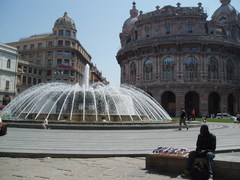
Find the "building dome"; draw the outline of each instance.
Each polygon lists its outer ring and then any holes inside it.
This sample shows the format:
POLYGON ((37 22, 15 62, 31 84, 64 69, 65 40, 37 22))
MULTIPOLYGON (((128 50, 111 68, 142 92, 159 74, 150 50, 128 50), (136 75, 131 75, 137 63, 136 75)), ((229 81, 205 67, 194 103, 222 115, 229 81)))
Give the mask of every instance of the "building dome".
POLYGON ((240 43, 240 21, 235 22, 240 15, 230 3, 230 0, 220 0, 221 5, 212 16, 214 20, 208 20, 201 3, 193 7, 181 7, 179 2, 176 6, 167 5, 161 8, 157 5, 155 11, 137 14, 131 14, 131 12, 137 11, 134 3, 130 12, 131 16, 124 24, 122 33, 120 33, 121 48, 117 53, 116 57, 121 70, 121 83, 133 85, 141 89, 155 98, 170 115, 174 117, 179 116, 179 109, 183 107, 189 115, 193 109, 198 117, 214 114, 221 112, 227 112, 231 114, 235 114, 240 111, 239 90, 239 84, 240 80, 239 73, 240 65, 239 61, 240 43))
POLYGON ((74 29, 76 30, 75 22, 70 18, 68 17, 67 12, 65 12, 63 17, 58 18, 55 22, 54 26, 54 30, 56 27, 68 27, 70 29, 74 29))
POLYGON ((237 22, 238 20, 238 16, 239 14, 234 7, 230 4, 231 0, 220 0, 220 1, 222 4, 214 13, 212 16, 212 20, 215 22, 219 22, 222 23, 226 22, 230 23, 233 22, 237 22))
POLYGON ((133 2, 133 6, 131 10, 130 11, 130 17, 124 22, 122 30, 123 33, 129 33, 132 29, 134 27, 134 23, 138 20, 138 10, 136 8, 136 4, 137 3, 133 2))

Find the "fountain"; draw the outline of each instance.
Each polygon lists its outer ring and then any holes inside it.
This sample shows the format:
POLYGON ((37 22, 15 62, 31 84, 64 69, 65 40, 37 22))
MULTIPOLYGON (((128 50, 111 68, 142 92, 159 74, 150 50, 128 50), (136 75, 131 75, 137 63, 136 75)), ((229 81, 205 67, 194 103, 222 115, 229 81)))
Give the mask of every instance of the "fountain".
POLYGON ((12 120, 41 120, 45 119, 57 121, 78 122, 92 122, 99 121, 110 122, 129 121, 133 122, 140 121, 147 121, 166 122, 172 119, 156 100, 143 91, 135 87, 127 85, 122 85, 119 87, 114 87, 100 83, 95 83, 89 86, 89 66, 86 65, 83 83, 80 87, 78 83, 74 85, 58 82, 39 84, 26 90, 17 96, 2 112, 2 118, 12 120))

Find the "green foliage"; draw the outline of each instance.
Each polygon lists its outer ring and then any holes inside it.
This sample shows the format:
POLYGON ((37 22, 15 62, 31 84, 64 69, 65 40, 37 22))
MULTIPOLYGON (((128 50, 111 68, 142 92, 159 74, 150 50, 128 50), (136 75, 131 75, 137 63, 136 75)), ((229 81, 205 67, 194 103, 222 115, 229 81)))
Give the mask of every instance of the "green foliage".
MULTIPOLYGON (((211 122, 222 123, 234 123, 234 121, 233 120, 225 119, 215 119, 207 118, 207 122, 211 122)), ((204 120, 201 118, 196 118, 195 121, 199 121, 200 122, 204 120)), ((177 121, 180 119, 178 118, 172 118, 173 121, 177 121)))

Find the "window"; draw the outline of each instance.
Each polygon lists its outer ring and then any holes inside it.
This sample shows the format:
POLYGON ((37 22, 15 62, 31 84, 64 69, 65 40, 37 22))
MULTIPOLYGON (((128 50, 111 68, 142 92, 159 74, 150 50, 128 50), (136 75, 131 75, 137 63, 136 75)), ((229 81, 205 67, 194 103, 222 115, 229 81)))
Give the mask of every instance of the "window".
POLYGON ((188 33, 192 33, 193 32, 193 28, 191 24, 189 25, 188 26, 188 33))
POLYGON ((33 45, 32 43, 30 46, 30 49, 34 49, 35 47, 34 43, 33 45))
POLYGON ((153 67, 153 63, 152 60, 146 60, 144 63, 144 80, 152 80, 153 67))
POLYGON ((38 43, 38 48, 42 48, 42 43, 38 43))
POLYGON ((70 57, 71 53, 68 51, 64 51, 64 56, 70 57))
POLYGON ((53 46, 53 42, 51 41, 48 42, 48 47, 52 47, 53 46))
POLYGON ((58 46, 63 46, 63 41, 61 40, 58 41, 58 46))
POLYGON ((22 83, 25 84, 26 84, 26 76, 23 76, 23 78, 22 83))
POLYGON ((30 58, 34 58, 34 55, 36 54, 32 53, 30 54, 30 58))
POLYGON ((6 81, 6 83, 5 90, 9 90, 10 82, 11 81, 6 81))
POLYGON ((57 59, 57 66, 60 66, 62 63, 62 59, 57 59))
POLYGON ((146 30, 145 34, 146 32, 146 36, 147 38, 150 37, 150 30, 146 30))
POLYGON ((8 59, 7 64, 7 68, 9 68, 10 70, 11 66, 11 61, 12 60, 8 59))
POLYGON ((227 62, 227 68, 226 66, 227 70, 227 80, 233 80, 234 78, 234 68, 233 61, 230 59, 228 59, 227 62))
POLYGON ((32 83, 32 78, 30 77, 28 77, 28 85, 31 85, 32 83))
POLYGON ((63 54, 63 52, 61 51, 57 51, 57 56, 62 56, 63 54))
POLYGON ((59 30, 59 36, 63 36, 63 30, 59 30))
POLYGON ((136 64, 133 62, 130 66, 130 81, 136 81, 136 64))
POLYGON ((190 56, 186 58, 184 62, 185 67, 184 76, 186 78, 192 80, 192 79, 196 79, 197 77, 197 67, 198 69, 197 59, 195 57, 191 56, 190 56))
POLYGON ((42 52, 38 52, 37 55, 37 57, 42 57, 42 52))
POLYGON ((194 22, 190 21, 188 23, 188 33, 192 33, 193 31, 193 23, 194 22))
POLYGON ((68 59, 64 59, 64 65, 66 66, 70 66, 70 60, 68 59))
POLYGON ((37 79, 35 78, 33 78, 33 85, 36 85, 37 83, 37 79))
POLYGON ((47 70, 47 75, 50 76, 52 72, 51 70, 47 70))
POLYGON ((27 45, 24 45, 23 48, 23 50, 27 50, 27 45))
POLYGON ((52 65, 52 60, 50 59, 48 59, 47 65, 50 66, 52 65))
POLYGON ((32 73, 32 68, 30 66, 28 69, 28 73, 32 73))
POLYGON ((71 36, 71 34, 70 30, 66 30, 66 36, 71 36))
POLYGON ((170 34, 170 25, 168 23, 166 26, 166 34, 170 34))
POLYGON ((165 80, 169 80, 174 78, 174 59, 170 58, 172 57, 168 57, 164 59, 163 62, 163 77, 165 80))
POLYGON ((27 72, 27 67, 25 66, 23 66, 23 72, 27 72))
POLYGON ((37 74, 37 69, 34 69, 34 74, 37 74))
POLYGON ((53 52, 52 51, 48 51, 48 56, 53 56, 53 52))
POLYGON ((209 80, 218 79, 218 62, 216 58, 212 57, 211 56, 208 60, 208 78, 209 80))
POLYGON ((22 55, 22 59, 26 59, 27 57, 27 55, 22 55))
POLYGON ((65 41, 65 45, 67 46, 70 46, 70 41, 65 41))

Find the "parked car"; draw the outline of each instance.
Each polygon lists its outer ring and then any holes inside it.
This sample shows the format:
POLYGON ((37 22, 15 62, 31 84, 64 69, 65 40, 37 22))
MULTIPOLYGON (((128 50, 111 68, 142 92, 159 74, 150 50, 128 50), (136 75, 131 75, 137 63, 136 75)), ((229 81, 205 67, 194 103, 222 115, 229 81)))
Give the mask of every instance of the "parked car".
POLYGON ((226 113, 217 113, 215 119, 227 119, 234 120, 234 123, 237 119, 237 117, 231 115, 226 113))

